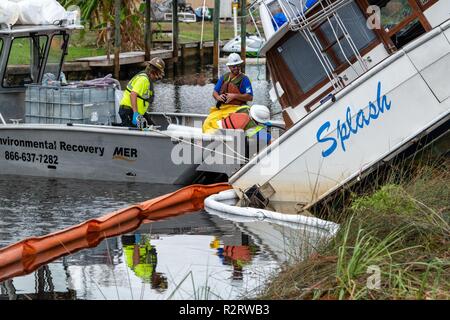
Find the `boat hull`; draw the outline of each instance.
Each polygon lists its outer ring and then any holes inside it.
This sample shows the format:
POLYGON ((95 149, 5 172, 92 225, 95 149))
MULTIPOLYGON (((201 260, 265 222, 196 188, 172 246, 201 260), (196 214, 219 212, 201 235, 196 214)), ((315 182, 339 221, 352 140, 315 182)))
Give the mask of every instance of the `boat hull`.
POLYGON ((189 184, 197 174, 196 168, 199 164, 191 163, 178 163, 171 160, 172 151, 175 144, 169 136, 152 132, 145 132, 112 127, 51 125, 34 125, 21 124, 17 125, 6 125, 0 126, 0 166, 1 174, 7 174, 49 177, 50 178, 74 178, 78 179, 173 184, 189 184))

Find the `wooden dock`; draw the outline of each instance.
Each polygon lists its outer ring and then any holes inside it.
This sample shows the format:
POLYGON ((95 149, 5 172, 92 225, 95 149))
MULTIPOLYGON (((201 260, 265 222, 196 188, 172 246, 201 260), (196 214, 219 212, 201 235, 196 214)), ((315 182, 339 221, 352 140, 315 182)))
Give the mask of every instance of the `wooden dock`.
MULTIPOLYGON (((114 54, 112 54, 108 57, 107 55, 82 58, 75 60, 76 63, 82 63, 89 68, 108 67, 114 67, 114 54)), ((183 58, 199 54, 204 48, 208 51, 212 50, 213 42, 203 42, 203 49, 200 49, 200 42, 180 44, 180 49, 178 53, 178 58, 183 58)), ((145 62, 145 52, 141 51, 133 51, 131 52, 124 52, 120 53, 119 58, 120 65, 141 64, 145 62)), ((150 52, 151 58, 158 57, 164 60, 169 60, 174 57, 172 49, 155 49, 150 52)))

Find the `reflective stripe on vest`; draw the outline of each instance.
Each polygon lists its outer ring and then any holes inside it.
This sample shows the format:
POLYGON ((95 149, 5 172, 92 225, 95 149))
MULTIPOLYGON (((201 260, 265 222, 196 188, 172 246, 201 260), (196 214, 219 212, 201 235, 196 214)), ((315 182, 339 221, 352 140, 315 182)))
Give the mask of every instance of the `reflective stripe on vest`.
POLYGON ((246 111, 247 113, 250 109, 251 108, 247 105, 243 106, 242 106, 236 109, 236 112, 241 112, 246 111))
POLYGON ((246 136, 250 138, 257 134, 260 131, 266 127, 263 125, 258 125, 258 126, 251 128, 245 131, 246 136))

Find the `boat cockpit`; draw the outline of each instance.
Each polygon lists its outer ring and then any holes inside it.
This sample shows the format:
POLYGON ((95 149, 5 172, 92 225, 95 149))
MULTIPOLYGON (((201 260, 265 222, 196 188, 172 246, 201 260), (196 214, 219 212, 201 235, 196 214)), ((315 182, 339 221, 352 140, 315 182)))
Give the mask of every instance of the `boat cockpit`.
POLYGON ((72 31, 81 27, 77 26, 46 25, 20 25, 9 27, 0 27, 0 99, 1 113, 5 119, 23 119, 25 111, 25 97, 26 85, 31 84, 38 84, 42 82, 44 74, 49 73, 54 74, 56 79, 60 77, 65 56, 68 51, 69 36, 72 31))

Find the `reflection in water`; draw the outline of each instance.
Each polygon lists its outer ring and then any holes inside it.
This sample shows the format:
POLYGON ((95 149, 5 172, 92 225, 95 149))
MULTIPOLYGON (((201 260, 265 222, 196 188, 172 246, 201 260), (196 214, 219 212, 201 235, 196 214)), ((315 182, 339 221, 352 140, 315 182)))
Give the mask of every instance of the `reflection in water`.
POLYGON ((220 240, 216 238, 211 242, 211 246, 217 250, 217 255, 221 260, 224 265, 232 265, 232 280, 243 280, 243 267, 251 263, 253 256, 257 254, 258 250, 256 246, 250 243, 248 235, 240 233, 235 239, 237 242, 232 241, 231 244, 228 238, 225 239, 229 241, 223 241, 222 247, 220 244, 220 240))
POLYGON ((298 253, 292 254, 301 247, 303 255, 310 254, 320 239, 314 231, 300 228, 293 228, 259 221, 237 222, 200 212, 185 215, 141 226, 136 232, 105 240, 97 247, 84 250, 53 262, 29 275, 14 278, 0 284, 1 292, 0 299, 151 299, 155 300, 176 299, 233 299, 243 297, 253 297, 264 285, 266 279, 279 269, 280 265, 290 258, 300 259, 298 253))
POLYGON ((167 278, 165 278, 163 274, 156 272, 157 260, 157 252, 155 247, 150 244, 150 235, 136 233, 132 235, 125 235, 121 236, 122 245, 126 263, 128 267, 132 270, 137 277, 141 278, 143 282, 151 283, 151 289, 159 289, 163 292, 167 287, 167 278))
MULTIPOLYGON (((279 264, 268 256, 261 255, 258 248, 253 244, 248 235, 234 231, 230 234, 220 234, 220 229, 234 229, 233 224, 219 219, 210 220, 210 217, 204 213, 190 215, 195 223, 203 219, 194 218, 200 215, 204 216, 203 221, 207 222, 200 234, 164 234, 155 233, 160 227, 167 231, 177 218, 167 220, 168 226, 162 220, 151 235, 138 232, 104 241, 96 248, 86 250, 53 262, 28 275, 2 282, 1 299, 220 299, 229 299, 250 293, 262 285, 264 280, 279 264), (258 256, 259 260, 251 261, 258 256), (221 222, 224 225, 214 225, 221 222)), ((152 226, 147 224, 144 229, 152 226)))

